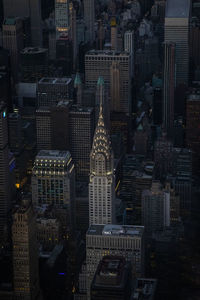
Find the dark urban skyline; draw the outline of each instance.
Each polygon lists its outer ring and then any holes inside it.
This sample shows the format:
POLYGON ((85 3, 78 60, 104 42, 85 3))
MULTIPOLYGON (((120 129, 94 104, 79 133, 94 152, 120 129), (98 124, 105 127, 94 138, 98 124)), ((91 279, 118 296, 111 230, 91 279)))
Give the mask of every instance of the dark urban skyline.
POLYGON ((200 300, 200 245, 199 241, 200 221, 200 13, 200 0, 0 0, 0 300, 117 300, 200 300))

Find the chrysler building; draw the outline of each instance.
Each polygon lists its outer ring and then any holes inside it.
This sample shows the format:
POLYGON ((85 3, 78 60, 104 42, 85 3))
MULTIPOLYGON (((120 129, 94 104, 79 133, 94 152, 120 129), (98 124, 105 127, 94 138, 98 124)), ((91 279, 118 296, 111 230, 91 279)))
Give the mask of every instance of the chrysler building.
POLYGON ((99 116, 94 136, 92 149, 90 155, 90 171, 89 194, 89 224, 115 224, 115 182, 114 169, 113 165, 114 161, 113 152, 112 152, 110 139, 105 123, 103 113, 103 99, 100 99, 100 103, 99 116))

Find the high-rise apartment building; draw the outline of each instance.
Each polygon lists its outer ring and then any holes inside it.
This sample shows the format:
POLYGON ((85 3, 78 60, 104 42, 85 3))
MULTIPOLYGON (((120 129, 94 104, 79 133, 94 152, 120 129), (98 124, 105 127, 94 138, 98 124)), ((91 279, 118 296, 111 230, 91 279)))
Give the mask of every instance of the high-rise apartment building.
POLYGON ((111 111, 116 111, 130 114, 131 110, 131 73, 130 54, 126 52, 104 51, 100 51, 90 50, 85 56, 85 78, 86 86, 92 88, 96 89, 96 84, 100 76, 104 78, 105 88, 108 94, 108 98, 110 102, 111 111), (115 89, 119 79, 114 80, 116 75, 120 78, 119 91, 120 99, 116 99, 114 91, 111 91, 111 89, 115 89), (117 67, 112 67, 113 62, 117 67), (110 84, 112 79, 112 85, 110 84))
POLYGON ((9 193, 10 195, 9 176, 9 159, 8 138, 7 117, 7 112, 6 105, 2 102, 0 105, 0 242, 1 244, 4 238, 4 234, 7 227, 8 215, 8 211, 10 208, 10 198, 9 193))
POLYGON ((176 86, 183 84, 188 85, 189 67, 189 32, 190 14, 190 10, 191 0, 168 0, 166 3, 165 26, 165 42, 172 42, 176 44, 176 56, 175 60, 176 68, 176 86))
POLYGON ((75 175, 74 166, 71 155, 68 151, 59 151, 53 150, 49 151, 45 150, 41 150, 36 157, 34 163, 32 173, 32 201, 34 206, 40 206, 44 204, 49 205, 53 205, 56 210, 61 212, 58 213, 59 217, 63 219, 63 223, 66 229, 64 230, 73 230, 74 226, 75 210, 75 175))
POLYGON ((90 168, 89 191, 89 224, 115 224, 115 187, 114 164, 114 157, 112 152, 110 139, 104 120, 102 103, 101 101, 100 106, 99 117, 94 136, 92 148, 90 155, 90 168))
POLYGON ((55 17, 56 35, 56 39, 59 39, 61 35, 65 34, 69 34, 69 0, 55 0, 55 17))
POLYGON ((19 72, 19 56, 20 52, 23 48, 24 45, 23 26, 22 20, 19 18, 10 17, 5 19, 3 23, 3 47, 8 50, 9 50, 10 54, 11 64, 11 72, 14 79, 16 81, 18 80, 19 72))
POLYGON ((84 0, 84 17, 86 29, 86 34, 85 32, 86 37, 86 41, 92 43, 94 42, 95 36, 94 26, 95 24, 95 1, 93 0, 84 0))
POLYGON ((31 32, 31 45, 35 47, 42 46, 42 34, 41 13, 41 1, 39 0, 3 0, 4 13, 4 17, 7 18, 12 16, 15 17, 25 18, 26 17, 30 18, 31 32))
POLYGON ((174 98, 176 79, 176 44, 170 42, 166 42, 164 45, 164 79, 163 98, 164 102, 163 109, 163 123, 164 127, 168 133, 168 134, 172 134, 174 119, 174 98))
POLYGON ((36 220, 34 212, 30 201, 26 200, 22 200, 21 204, 14 213, 13 218, 12 232, 13 250, 13 279, 15 299, 40 300, 39 275, 39 268, 37 243, 36 228, 36 220))
POLYGON ((86 253, 87 275, 87 294, 89 297, 90 290, 90 286, 94 275, 98 265, 100 261, 103 257, 108 255, 117 256, 121 256, 125 258, 125 260, 130 262, 132 266, 132 275, 141 277, 144 271, 144 226, 133 226, 111 225, 91 225, 88 230, 86 236, 86 253))
POLYGON ((69 125, 70 145, 70 149, 73 160, 75 164, 76 178, 80 180, 84 180, 88 181, 89 172, 90 168, 90 154, 94 132, 95 125, 94 124, 94 109, 90 107, 84 107, 72 106, 69 113, 69 125))

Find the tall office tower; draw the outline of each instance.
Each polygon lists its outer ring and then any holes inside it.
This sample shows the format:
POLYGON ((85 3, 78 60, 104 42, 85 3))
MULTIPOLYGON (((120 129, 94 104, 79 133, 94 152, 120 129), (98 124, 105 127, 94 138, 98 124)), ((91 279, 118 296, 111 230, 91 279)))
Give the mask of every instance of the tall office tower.
POLYGON ((9 147, 12 152, 19 153, 22 149, 23 145, 22 128, 22 123, 21 116, 19 113, 15 112, 16 113, 10 113, 8 116, 8 120, 9 138, 9 147))
POLYGON ((74 165, 72 160, 71 155, 68 151, 61 151, 53 150, 49 151, 45 150, 41 150, 36 157, 35 160, 32 172, 32 201, 34 205, 41 205, 45 204, 50 205, 54 205, 55 207, 64 208, 66 209, 66 219, 68 223, 69 227, 73 228, 75 214, 74 210, 75 204, 75 176, 74 165))
POLYGON ((64 34, 69 34, 69 1, 67 0, 55 0, 55 17, 56 35, 56 39, 58 39, 64 34))
POLYGON ((134 43, 135 45, 134 40, 134 31, 129 30, 125 32, 124 37, 124 51, 129 52, 130 54, 131 71, 131 75, 133 78, 134 74, 134 54, 135 48, 134 43))
POLYGON ((192 158, 193 154, 191 150, 184 148, 174 148, 173 151, 173 172, 171 172, 172 176, 168 176, 168 179, 174 188, 176 193, 180 196, 180 207, 181 215, 188 215, 188 213, 190 213, 191 206, 192 192, 192 158))
POLYGON ((126 300, 130 299, 131 293, 131 268, 130 264, 126 262, 124 258, 120 256, 105 256, 99 263, 92 282, 91 287, 91 300, 102 300, 106 299, 107 300, 115 299, 122 300, 126 300))
POLYGON ((154 125, 160 125, 162 124, 163 116, 162 118, 163 112, 163 104, 162 89, 160 87, 156 87, 153 92, 153 121, 154 125))
POLYGON ((13 277, 15 299, 40 300, 39 275, 39 268, 37 243, 36 228, 36 220, 34 212, 30 201, 26 200, 22 200, 21 204, 14 213, 13 218, 12 232, 13 250, 13 277))
POLYGON ((81 180, 88 181, 88 177, 90 168, 90 153, 92 145, 92 141, 94 132, 94 109, 90 107, 83 107, 73 106, 70 110, 69 117, 69 124, 70 144, 70 148, 71 154, 75 165, 76 179, 81 180))
POLYGON ((111 20, 111 50, 117 51, 117 42, 118 30, 116 22, 116 18, 113 17, 111 20))
POLYGON ((195 173, 199 173, 200 169, 200 93, 197 89, 197 91, 195 91, 189 95, 188 96, 186 104, 186 141, 187 147, 193 151, 193 170, 195 173))
POLYGON ((180 196, 171 185, 168 181, 165 186, 165 191, 169 193, 170 195, 170 225, 173 225, 178 223, 180 219, 180 196))
POLYGON ((3 0, 4 8, 4 17, 7 18, 12 16, 21 18, 28 17, 30 18, 31 30, 31 45, 35 47, 42 46, 42 34, 41 13, 41 5, 40 0, 3 0))
POLYGON ((63 78, 42 78, 37 84, 37 103, 38 107, 43 106, 54 106, 61 100, 67 100, 72 98, 73 83, 71 78, 65 78, 61 77, 63 78))
POLYGON ((15 18, 11 17, 13 18, 6 18, 3 23, 3 47, 8 50, 9 50, 10 54, 11 64, 11 71, 15 81, 19 80, 18 79, 19 71, 18 72, 19 64, 19 54, 21 49, 23 49, 23 43, 24 39, 23 34, 23 27, 22 20, 19 18, 15 18))
POLYGON ((110 88, 111 106, 111 111, 118 112, 120 111, 120 78, 120 70, 119 63, 113 61, 111 66, 110 69, 110 88))
POLYGON ((85 37, 87 42, 91 43, 92 44, 94 42, 95 38, 95 33, 94 29, 95 21, 95 1, 93 0, 84 0, 84 17, 86 29, 85 37))
POLYGON ((115 223, 115 187, 114 164, 114 159, 109 135, 104 120, 102 102, 100 102, 100 106, 99 117, 94 136, 92 148, 90 155, 90 168, 89 191, 89 224, 111 224, 115 223))
POLYGON ((63 34, 56 42, 56 59, 57 67, 61 69, 59 70, 62 70, 63 77, 66 77, 71 76, 73 69, 72 71, 73 65, 73 53, 72 40, 68 37, 67 33, 66 35, 63 34))
POLYGON ((188 85, 189 67, 189 30, 190 14, 190 10, 191 0, 168 0, 166 3, 165 27, 165 42, 172 42, 176 44, 176 56, 175 60, 176 68, 176 84, 177 88, 181 83, 182 84, 188 85))
POLYGON ((28 47, 23 49, 20 53, 20 61, 21 77, 21 81, 24 82, 31 83, 35 83, 41 79, 43 77, 49 76, 48 75, 48 49, 35 47, 28 47))
POLYGON ((51 136, 52 129, 51 122, 51 117, 50 108, 48 107, 46 107, 42 106, 44 107, 39 107, 36 111, 36 131, 37 147, 37 151, 42 150, 50 150, 52 149, 51 136))
POLYGON ((7 106, 8 112, 12 112, 12 107, 11 88, 11 72, 10 59, 10 55, 9 50, 7 50, 3 48, 0 47, 0 88, 1 92, 0 97, 0 102, 5 102, 7 106))
POLYGON ((103 50, 103 48, 105 37, 105 29, 104 29, 102 20, 101 18, 98 22, 98 48, 99 50, 103 50))
POLYGON ((172 134, 174 122, 174 98, 176 79, 176 67, 175 63, 176 59, 176 47, 175 43, 167 42, 164 45, 164 75, 163 102, 164 102, 163 107, 163 124, 166 131, 167 131, 169 135, 172 134))
POLYGON ((190 58, 193 64, 194 68, 197 68, 199 65, 200 67, 200 26, 199 21, 198 19, 194 19, 191 25, 190 34, 190 58))
POLYGON ((162 131, 162 136, 157 139, 154 145, 154 154, 155 168, 155 172, 156 178, 160 179, 164 177, 169 173, 172 171, 173 161, 172 159, 173 155, 173 145, 172 141, 168 138, 167 137, 165 130, 163 133, 162 131))
POLYGON ((6 105, 2 102, 0 105, 0 243, 2 243, 3 242, 5 230, 7 229, 7 217, 8 211, 10 208, 10 196, 9 189, 10 191, 9 180, 9 160, 8 139, 7 118, 7 114, 6 105))
MULTIPOLYGON (((96 83, 101 75, 104 79, 105 84, 105 88, 108 94, 109 102, 111 98, 111 67, 113 62, 117 63, 119 68, 120 82, 120 104, 118 110, 120 112, 126 113, 130 114, 131 110, 131 84, 130 61, 130 54, 125 52, 105 51, 100 51, 90 50, 85 56, 85 81, 87 87, 96 88, 96 83)), ((115 103, 111 103, 111 108, 115 107, 115 103)))
POLYGON ((77 38, 76 21, 76 9, 74 7, 72 2, 70 2, 69 6, 69 10, 70 28, 70 36, 72 41, 73 53, 73 70, 77 69, 76 68, 77 58, 77 38))
POLYGON ((53 107, 50 108, 51 116, 51 149, 59 150, 61 151, 65 151, 70 149, 69 122, 69 111, 71 104, 69 101, 59 101, 57 105, 53 107))
POLYGON ((152 181, 152 186, 150 190, 144 190, 142 193, 142 223, 145 227, 145 229, 146 233, 151 234, 156 231, 162 231, 165 227, 170 226, 170 193, 162 190, 161 185, 159 181, 152 181))
POLYGON ((109 255, 116 256, 120 256, 124 257, 126 261, 130 262, 132 266, 132 275, 137 277, 141 277, 144 272, 144 226, 133 226, 111 225, 91 225, 88 230, 86 236, 86 254, 87 276, 86 280, 87 282, 87 294, 89 297, 91 283, 98 265, 100 261, 104 256, 109 255))

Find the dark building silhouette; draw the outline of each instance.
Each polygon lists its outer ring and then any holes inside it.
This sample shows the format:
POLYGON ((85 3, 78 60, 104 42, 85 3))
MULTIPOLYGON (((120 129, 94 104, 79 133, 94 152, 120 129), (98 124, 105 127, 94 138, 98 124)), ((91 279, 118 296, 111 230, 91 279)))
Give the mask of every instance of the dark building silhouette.
POLYGON ((100 262, 98 266, 91 285, 91 300, 129 300, 131 293, 131 287, 130 283, 131 279, 131 269, 129 263, 127 263, 123 257, 113 256, 105 256, 100 262))

